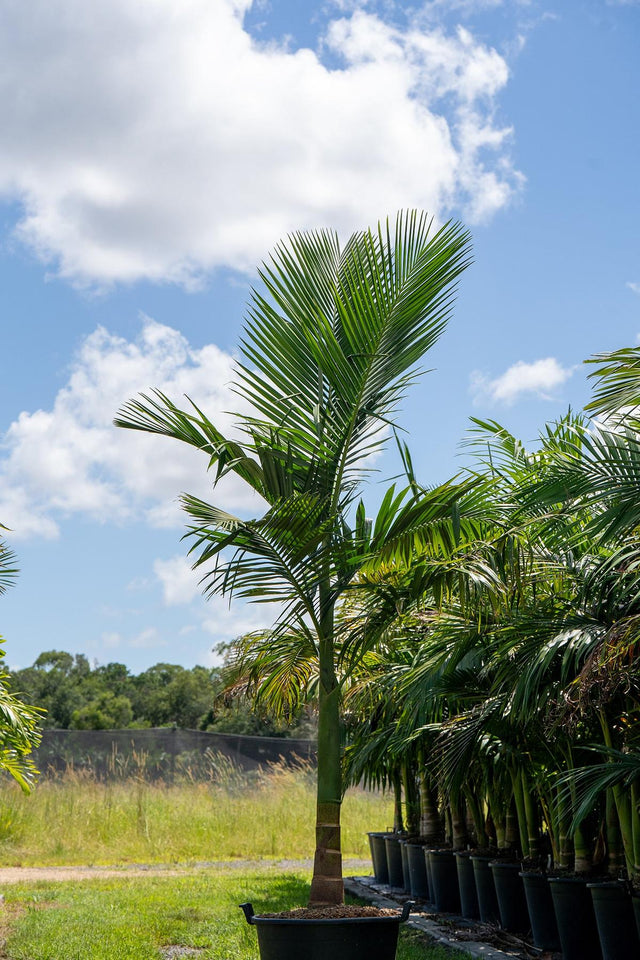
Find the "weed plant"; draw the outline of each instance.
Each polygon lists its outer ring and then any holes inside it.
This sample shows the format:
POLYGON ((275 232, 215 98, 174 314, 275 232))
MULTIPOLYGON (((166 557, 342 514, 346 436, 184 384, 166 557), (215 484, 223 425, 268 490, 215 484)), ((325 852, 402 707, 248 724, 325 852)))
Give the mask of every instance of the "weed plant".
MULTIPOLYGON (((0 865, 27 865, 155 863, 311 857, 314 847, 315 774, 312 767, 302 764, 294 768, 280 765, 245 773, 229 761, 216 759, 208 780, 197 779, 186 771, 173 783, 149 782, 136 775, 101 782, 87 767, 78 772, 70 766, 63 775, 41 780, 30 797, 24 797, 17 786, 5 781, 0 787, 0 865)), ((367 830, 386 828, 392 817, 391 802, 382 795, 355 788, 345 797, 343 831, 345 856, 368 857, 367 830)))

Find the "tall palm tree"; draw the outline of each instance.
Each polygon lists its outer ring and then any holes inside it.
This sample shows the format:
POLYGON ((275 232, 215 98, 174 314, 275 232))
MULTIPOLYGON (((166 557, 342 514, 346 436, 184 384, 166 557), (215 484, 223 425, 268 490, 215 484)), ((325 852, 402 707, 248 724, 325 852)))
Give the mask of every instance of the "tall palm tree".
POLYGON ((293 235, 279 246, 259 272, 263 291, 253 290, 234 388, 250 412, 236 414, 239 440, 226 437, 192 401, 183 409, 158 391, 127 403, 115 421, 119 426, 169 436, 202 450, 216 483, 231 472, 267 502, 263 516, 247 520, 185 493, 181 501, 191 520, 189 535, 206 594, 217 593, 282 604, 284 608, 272 631, 273 639, 296 630, 318 653, 318 766, 316 848, 310 904, 338 904, 343 898, 340 846, 341 765, 340 726, 341 683, 336 671, 334 608, 361 569, 376 559, 410 554, 420 533, 449 518, 458 493, 453 484, 442 490, 440 499, 422 502, 409 494, 390 491, 372 525, 358 494, 363 478, 371 468, 371 456, 383 447, 402 396, 416 376, 416 365, 441 334, 451 311, 454 285, 469 261, 469 236, 457 222, 437 229, 423 213, 399 214, 395 223, 353 234, 344 246, 331 231, 293 235))

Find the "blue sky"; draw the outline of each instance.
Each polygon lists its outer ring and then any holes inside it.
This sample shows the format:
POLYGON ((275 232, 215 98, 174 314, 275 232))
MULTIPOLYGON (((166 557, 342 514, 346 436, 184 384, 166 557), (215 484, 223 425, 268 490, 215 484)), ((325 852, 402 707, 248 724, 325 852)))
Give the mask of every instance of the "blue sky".
MULTIPOLYGON (((183 523, 174 501, 181 490, 208 495, 202 463, 163 440, 126 434, 110 426, 118 406, 138 391, 157 385, 175 397, 189 392, 216 416, 229 407, 228 381, 253 268, 288 230, 332 225, 344 235, 406 206, 425 207, 439 219, 460 218, 473 230, 475 263, 463 276, 454 317, 425 364, 432 369, 407 398, 402 415, 418 473, 425 484, 444 480, 461 467, 459 444, 472 416, 497 419, 531 442, 546 421, 583 405, 590 393, 581 361, 594 353, 637 343, 640 325, 639 189, 640 2, 605 0, 431 0, 424 2, 193 0, 38 0, 26 5, 0 0, 0 127, 0 262, 3 376, 0 380, 0 515, 22 568, 18 583, 0 602, 8 663, 25 667, 45 648, 82 652, 101 663, 117 659, 137 671, 161 660, 189 665, 214 663, 214 645, 265 622, 268 611, 202 600, 180 541, 183 523)), ((231 509, 252 509, 232 484, 222 494, 231 509)), ((379 462, 381 482, 397 469, 390 456, 379 462)), ((374 505, 381 489, 375 480, 365 498, 374 505)))

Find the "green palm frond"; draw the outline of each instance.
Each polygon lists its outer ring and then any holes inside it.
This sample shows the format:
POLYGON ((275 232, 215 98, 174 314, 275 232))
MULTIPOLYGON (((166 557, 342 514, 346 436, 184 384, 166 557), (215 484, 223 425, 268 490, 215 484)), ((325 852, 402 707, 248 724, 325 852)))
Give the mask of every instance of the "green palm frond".
POLYGON ((251 695, 257 704, 264 707, 274 715, 289 717, 313 694, 318 672, 318 651, 311 632, 302 630, 276 633, 267 631, 245 635, 234 643, 232 662, 225 672, 225 689, 235 695, 240 691, 251 695))
POLYGON ((118 413, 117 425, 172 437, 204 451, 216 485, 222 477, 232 472, 262 496, 269 508, 261 519, 243 520, 185 493, 181 502, 193 521, 188 532, 194 564, 205 571, 202 582, 206 594, 220 593, 285 602, 297 622, 304 614, 318 620, 318 586, 322 582, 335 603, 371 554, 380 553, 383 534, 385 557, 408 555, 421 535, 444 552, 459 530, 455 502, 461 491, 443 489, 440 503, 433 496, 410 513, 399 508, 401 497, 385 499, 373 536, 369 538, 361 509, 357 510, 354 530, 347 513, 371 453, 384 443, 397 403, 416 374, 416 364, 441 333, 449 314, 456 280, 469 261, 469 235, 456 223, 436 229, 424 213, 399 213, 395 224, 354 234, 343 248, 330 230, 294 235, 279 245, 261 271, 262 292, 253 290, 235 385, 246 413, 235 415, 239 441, 224 436, 191 400, 184 411, 158 390, 131 401, 118 413))
POLYGON ((599 798, 608 790, 618 787, 626 789, 640 781, 640 754, 636 752, 632 753, 625 753, 615 749, 603 746, 591 747, 594 752, 607 757, 607 761, 575 768, 558 775, 555 782, 559 789, 559 800, 570 804, 573 811, 571 829, 575 830, 594 808, 599 798))
POLYGON ((629 420, 637 423, 640 404, 640 348, 634 347, 597 355, 589 359, 587 363, 597 365, 597 369, 590 373, 589 377, 596 380, 593 399, 584 409, 598 416, 611 417, 620 421, 629 420))
MULTIPOLYGON (((19 569, 15 566, 15 555, 0 536, 0 597, 14 583, 19 569)), ((0 524, 0 530, 7 529, 0 524)))
MULTIPOLYGON (((0 770, 4 770, 17 781, 25 793, 30 793, 39 772, 30 756, 31 752, 40 743, 41 737, 40 727, 43 711, 23 702, 9 690, 9 675, 0 664, 0 770)), ((0 647, 0 656, 4 656, 4 650, 0 647)), ((0 637, 0 645, 3 643, 0 637)))

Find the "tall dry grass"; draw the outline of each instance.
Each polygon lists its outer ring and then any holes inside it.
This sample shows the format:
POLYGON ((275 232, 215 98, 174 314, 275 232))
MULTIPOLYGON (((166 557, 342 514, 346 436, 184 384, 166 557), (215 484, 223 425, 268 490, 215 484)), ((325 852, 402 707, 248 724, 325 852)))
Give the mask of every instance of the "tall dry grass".
MULTIPOLYGON (((15 784, 0 784, 0 865, 36 865, 144 863, 311 857, 313 853, 315 790, 313 769, 303 764, 293 768, 279 765, 251 773, 242 772, 227 759, 212 755, 208 780, 197 780, 187 767, 180 771, 179 783, 150 783, 139 774, 102 782, 89 770, 76 771, 71 767, 58 777, 41 780, 30 797, 24 797, 15 784)), ((345 797, 343 817, 343 850, 345 856, 368 856, 367 830, 384 828, 393 818, 389 798, 354 788, 345 797)))

